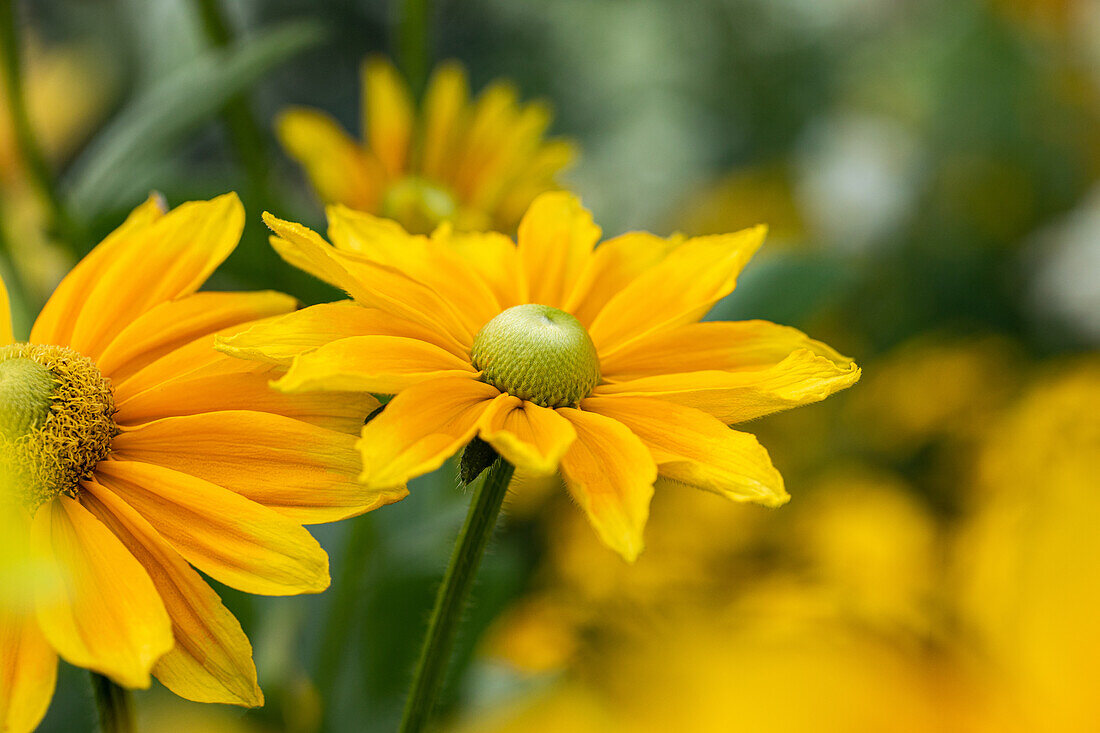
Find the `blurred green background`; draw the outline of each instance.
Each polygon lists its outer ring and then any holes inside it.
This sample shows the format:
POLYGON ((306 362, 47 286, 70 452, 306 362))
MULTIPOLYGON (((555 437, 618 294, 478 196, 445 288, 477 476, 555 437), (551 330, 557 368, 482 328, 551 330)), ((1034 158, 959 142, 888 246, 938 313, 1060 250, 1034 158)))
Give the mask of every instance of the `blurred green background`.
MULTIPOLYGON (((475 591, 445 701, 448 719, 461 730, 961 730, 1099 730, 1100 542, 1083 522, 1100 516, 1100 186, 1100 6, 1088 0, 478 0, 429 3, 427 64, 454 57, 467 67, 475 91, 498 77, 512 78, 524 99, 545 98, 556 110, 552 133, 577 140, 582 157, 566 177, 609 235, 633 229, 703 235, 768 222, 770 241, 712 318, 765 318, 801 328, 852 356, 864 367, 864 382, 826 402, 753 424, 795 497, 783 510, 733 506, 671 486, 658 486, 644 557, 630 568, 588 536, 583 518, 555 486, 519 485, 475 591)), ((24 82, 34 128, 57 177, 65 216, 58 218, 24 173, 6 118, 0 125, 0 271, 14 289, 18 336, 68 269, 154 188, 173 204, 236 189, 250 214, 242 245, 210 284, 219 289, 282 289, 311 304, 340 295, 282 263, 268 248, 261 210, 323 229, 322 207, 272 138, 271 119, 289 104, 321 107, 358 134, 359 64, 368 53, 398 53, 402 4, 344 0, 36 0, 15 3, 23 38, 24 82)), ((267 707, 248 712, 186 704, 159 688, 137 696, 144 729, 160 731, 382 731, 394 729, 435 588, 467 501, 448 467, 413 484, 407 501, 315 533, 333 556, 333 588, 319 597, 259 599, 218 588, 253 640, 267 707)), ((91 730, 94 716, 85 673, 67 667, 42 731, 91 730)))

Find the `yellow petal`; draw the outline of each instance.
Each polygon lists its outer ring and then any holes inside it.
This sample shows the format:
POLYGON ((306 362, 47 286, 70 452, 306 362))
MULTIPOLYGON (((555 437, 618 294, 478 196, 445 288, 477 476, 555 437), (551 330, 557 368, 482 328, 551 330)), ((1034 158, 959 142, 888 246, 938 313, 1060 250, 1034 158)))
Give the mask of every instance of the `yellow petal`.
POLYGON ((328 115, 316 110, 293 108, 277 116, 275 127, 277 136, 284 149, 303 167, 318 197, 325 203, 339 202, 360 210, 374 210, 378 208, 385 179, 385 174, 378 160, 355 141, 328 115))
POLYGON ((429 287, 398 270, 334 248, 314 232, 298 224, 284 221, 265 213, 264 221, 279 236, 271 243, 285 259, 343 290, 363 306, 380 309, 390 314, 430 328, 457 342, 461 348, 469 348, 474 334, 459 318, 452 307, 429 287))
POLYGON ((6 286, 0 277, 0 345, 8 345, 14 341, 12 315, 9 296, 6 286))
POLYGON ((566 303, 565 310, 571 313, 586 325, 590 325, 609 300, 639 276, 662 261, 670 252, 682 243, 682 236, 666 239, 644 232, 630 232, 600 244, 589 259, 566 303))
POLYGON ((55 689, 58 663, 57 655, 44 637, 33 614, 10 611, 0 607, 0 731, 7 733, 29 733, 36 729, 47 711, 55 689))
POLYGON ((564 408, 556 411, 573 425, 577 438, 562 458, 561 471, 571 494, 582 508, 602 541, 629 562, 633 562, 644 548, 643 534, 653 493, 653 485, 657 477, 657 467, 645 445, 623 424, 601 415, 570 408, 564 408))
POLYGON ((590 333, 602 357, 654 331, 697 321, 721 298, 733 291, 739 273, 764 240, 766 228, 759 226, 732 234, 693 238, 673 250, 661 262, 642 273, 611 298, 591 324, 590 333))
POLYGON ((479 422, 479 436, 491 445, 507 460, 519 469, 537 476, 550 475, 557 471, 561 458, 576 438, 576 433, 569 421, 559 415, 552 409, 542 407, 507 394, 503 394, 494 400, 479 422))
POLYGON ((413 104, 409 88, 392 64, 383 58, 375 56, 365 61, 362 72, 362 117, 366 140, 370 148, 380 161, 387 174, 392 178, 400 176, 405 169, 411 141, 414 115, 413 104))
POLYGON ((118 227, 74 267, 58 286, 40 313, 32 329, 31 342, 66 346, 70 341, 74 325, 88 296, 96 287, 101 273, 110 267, 113 259, 127 250, 135 239, 141 239, 141 235, 156 221, 164 215, 164 203, 158 196, 152 196, 131 213, 123 224, 118 227))
POLYGON ((799 349, 779 363, 765 368, 735 372, 703 371, 662 375, 602 385, 593 390, 595 396, 615 395, 653 397, 695 408, 714 416, 726 424, 733 424, 802 405, 820 401, 858 381, 861 372, 855 364, 839 365, 806 349, 799 349))
POLYGON ((448 157, 454 153, 454 145, 463 123, 462 117, 468 104, 469 93, 466 75, 461 65, 455 62, 444 62, 436 67, 428 84, 423 103, 424 135, 420 168, 426 177, 436 180, 443 180, 446 172, 444 167, 448 157))
POLYGON ((208 201, 195 201, 182 204, 150 225, 127 236, 125 246, 120 248, 100 267, 92 288, 83 301, 68 345, 88 357, 96 359, 114 337, 132 321, 156 305, 195 292, 236 247, 243 229, 244 210, 236 194, 227 194, 208 201), (135 274, 146 273, 143 278, 135 274))
POLYGON ((782 478, 772 464, 769 455, 753 435, 732 430, 717 419, 700 411, 656 399, 637 397, 594 397, 583 400, 580 407, 621 422, 646 444, 658 465, 660 475, 699 488, 714 492, 736 501, 753 501, 769 506, 778 506, 789 500, 782 478))
POLYGON ((339 206, 328 207, 329 238, 338 249, 360 255, 378 264, 396 269, 437 293, 462 321, 467 331, 473 333, 502 310, 494 293, 476 270, 465 261, 458 252, 433 238, 410 235, 394 222, 339 206))
POLYGON ((515 178, 539 148, 542 138, 550 124, 553 115, 546 103, 534 102, 522 107, 507 126, 495 140, 495 144, 480 167, 469 200, 472 207, 491 211, 506 193, 510 190, 515 178))
POLYGON ((152 464, 108 460, 100 463, 96 470, 96 479, 142 515, 191 564, 220 582, 245 592, 264 595, 290 595, 323 591, 329 584, 328 557, 308 532, 297 523, 281 514, 228 490, 194 477, 152 464))
POLYGON ((214 412, 158 420, 117 435, 112 445, 113 456, 119 460, 155 464, 204 480, 230 490, 304 524, 327 522, 357 515, 405 497, 404 488, 386 492, 370 491, 356 482, 361 463, 353 435, 326 430, 283 416, 241 410, 214 412))
MULTIPOLYGON (((215 349, 216 334, 209 334, 170 352, 121 380, 113 383, 116 408, 120 409, 130 399, 148 390, 167 386, 173 383, 205 376, 265 371, 270 369, 269 365, 235 358, 219 352, 215 349)), ((233 333, 237 327, 229 329, 229 333, 233 333)))
POLYGON ((148 389, 117 405, 116 422, 120 427, 132 427, 163 418, 229 410, 247 410, 291 417, 325 429, 358 435, 366 417, 379 406, 378 400, 368 393, 358 392, 353 393, 335 392, 295 394, 280 393, 270 387, 270 380, 281 375, 273 370, 259 372, 203 375, 169 381, 148 389))
POLYGON ((457 232, 448 224, 444 224, 432 234, 432 238, 456 252, 469 266, 475 269, 494 294, 501 310, 530 302, 516 246, 507 236, 493 232, 457 232))
POLYGON ((473 439, 477 431, 477 422, 499 392, 495 387, 473 379, 448 377, 418 384, 400 393, 389 402, 383 412, 364 427, 358 446, 363 460, 363 473, 359 479, 371 488, 385 489, 406 484, 410 479, 439 468, 445 460, 473 439))
POLYGON ((296 357, 285 377, 272 384, 277 389, 287 392, 318 391, 362 391, 380 394, 395 394, 420 382, 450 376, 475 378, 477 372, 467 359, 463 359, 430 343, 411 338, 392 336, 356 336, 335 341, 296 357))
POLYGON ((32 529, 32 542, 38 551, 51 559, 50 570, 62 592, 39 603, 37 609, 40 627, 51 644, 67 662, 105 674, 126 687, 145 688, 151 683, 149 673, 156 661, 172 648, 174 642, 166 610, 147 572, 111 531, 75 500, 61 495, 38 510, 32 529))
POLYGON ((601 233, 600 228, 593 223, 590 213, 582 208, 580 201, 572 194, 565 192, 549 192, 536 198, 521 221, 518 232, 518 251, 522 262, 531 302, 561 308, 572 291, 601 233))
POLYGON ((238 622, 222 603, 217 594, 155 530, 146 520, 109 490, 94 482, 85 482, 82 503, 115 534, 148 572, 168 612, 177 645, 158 661, 152 672, 165 686, 181 697, 199 702, 257 706, 263 703, 249 641, 238 622))
POLYGON ((776 365, 796 351, 804 349, 847 369, 851 361, 825 344, 811 339, 799 330, 765 321, 750 321, 693 323, 650 334, 601 359, 601 370, 605 380, 614 382, 673 373, 697 371, 741 371, 758 370, 776 365))
POLYGON ((196 339, 232 326, 289 312, 295 308, 297 302, 290 296, 271 291, 246 293, 207 292, 196 294, 156 306, 126 326, 104 351, 98 360, 98 366, 104 374, 115 380, 122 379, 170 352, 196 339))

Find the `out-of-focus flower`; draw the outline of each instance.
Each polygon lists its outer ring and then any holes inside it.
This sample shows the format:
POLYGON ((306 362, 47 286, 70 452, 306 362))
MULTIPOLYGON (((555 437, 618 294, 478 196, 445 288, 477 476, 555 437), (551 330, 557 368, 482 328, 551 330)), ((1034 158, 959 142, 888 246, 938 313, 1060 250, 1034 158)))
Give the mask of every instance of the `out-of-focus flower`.
POLYGON ((16 548, 40 568, 48 593, 4 586, 0 602, 0 707, 5 731, 31 730, 45 712, 53 691, 58 657, 108 676, 125 687, 148 687, 151 673, 173 692, 192 700, 254 706, 262 703, 250 644, 241 627, 194 568, 236 589, 269 596, 322 591, 329 584, 327 556, 302 525, 349 517, 403 497, 403 489, 376 491, 358 484, 354 431, 377 402, 365 394, 286 396, 268 390, 271 367, 230 358, 213 350, 214 335, 240 329, 244 323, 293 311, 296 301, 279 293, 195 293, 238 243, 245 215, 235 194, 206 202, 191 202, 166 213, 152 198, 71 271, 39 315, 28 343, 14 343, 6 306, 0 320, 0 474, 10 479, 1 503, 18 530, 16 548))
POLYGON ((791 179, 792 175, 787 166, 770 165, 737 171, 723 178, 701 193, 694 196, 679 220, 684 231, 689 233, 738 230, 766 220, 769 226, 769 246, 800 243, 805 237, 806 226, 796 200, 791 179))
POLYGON ((984 431, 995 411, 1008 401, 1020 377, 1024 358, 1010 342, 1000 337, 959 338, 936 334, 927 334, 896 348, 874 366, 873 375, 850 400, 850 414, 860 427, 859 434, 877 448, 899 455, 914 453, 933 439, 945 436, 974 439, 984 431))
POLYGON ((539 193, 556 188, 555 178, 576 155, 571 142, 543 139, 552 115, 543 103, 520 104, 516 90, 508 82, 495 82, 471 102, 465 72, 456 62, 443 63, 431 77, 419 115, 409 88, 389 61, 375 57, 364 63, 362 112, 363 144, 352 139, 334 120, 319 111, 297 108, 285 111, 277 121, 278 135, 287 152, 304 166, 318 196, 326 203, 336 203, 396 220, 413 233, 428 233, 444 220, 460 229, 513 231, 524 211, 539 193))
MULTIPOLYGON (((88 48, 73 46, 47 48, 32 39, 25 52, 23 82, 28 114, 36 140, 48 162, 57 164, 71 154, 84 138, 93 124, 101 118, 112 95, 112 74, 102 55, 88 48)), ((26 295, 31 302, 42 303, 73 261, 53 242, 44 230, 45 209, 37 193, 29 185, 17 146, 5 91, 0 87, 0 224, 10 246, 13 263, 28 291, 26 295)))
MULTIPOLYGON (((48 160, 56 162, 72 152, 95 120, 101 116, 109 99, 111 85, 110 74, 104 73, 103 59, 90 50, 74 46, 46 49, 35 41, 28 44, 24 62, 24 87, 28 116, 38 142, 48 160)), ((18 151, 5 90, 0 90, 0 190, 23 186, 23 164, 18 151)))
POLYGON ((1081 731, 1095 729, 1100 709, 1095 690, 1100 673, 1100 536, 1095 529, 1100 525, 1100 358, 1093 356, 1040 375, 1034 386, 1001 424, 994 426, 979 459, 976 478, 979 491, 973 498, 976 512, 963 534, 957 553, 963 629, 977 638, 980 657, 989 661, 989 675, 1002 685, 1005 702, 1027 731, 1081 731))
POLYGON ((753 435, 728 429, 729 425, 819 400, 858 381, 860 371, 852 361, 796 330, 761 321, 698 323, 698 319, 734 288, 738 274, 763 241, 764 227, 685 241, 632 232, 595 247, 601 233, 574 195, 552 192, 537 198, 519 226, 518 247, 502 234, 455 234, 445 226, 428 238, 408 235, 397 224, 340 207, 330 208, 330 245, 307 228, 268 216, 276 247, 287 260, 347 291, 356 300, 313 307, 221 341, 227 352, 290 367, 276 387, 288 393, 352 389, 397 395, 365 426, 360 443, 365 485, 381 490, 431 471, 478 436, 517 468, 543 475, 558 471, 604 543, 632 562, 639 553, 657 475, 733 498, 777 507, 788 499, 781 477, 753 435))

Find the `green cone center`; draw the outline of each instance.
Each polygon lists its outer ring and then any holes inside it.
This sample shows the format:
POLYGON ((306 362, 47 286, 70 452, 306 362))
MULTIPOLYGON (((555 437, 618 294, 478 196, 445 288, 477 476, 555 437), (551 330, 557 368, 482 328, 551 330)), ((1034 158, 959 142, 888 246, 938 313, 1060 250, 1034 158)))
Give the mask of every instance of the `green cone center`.
POLYGON ((440 222, 454 219, 458 208, 454 195, 445 188, 420 177, 414 176, 407 176, 396 181, 385 190, 382 202, 382 216, 399 222, 409 232, 415 234, 427 234, 432 232, 440 222))
POLYGON ((473 366, 482 372, 482 379, 502 391, 545 407, 562 407, 574 405, 590 394, 600 381, 600 366, 596 349, 587 331, 575 317, 556 308, 535 304, 526 304, 507 309, 483 326, 475 337, 471 353, 473 366))
POLYGON ((100 460, 106 457, 115 433, 113 396, 108 382, 91 360, 68 348, 34 344, 15 344, 0 347, 0 471, 5 479, 0 485, 0 501, 21 503, 33 512, 43 503, 62 493, 75 496, 80 481, 89 477, 100 460))

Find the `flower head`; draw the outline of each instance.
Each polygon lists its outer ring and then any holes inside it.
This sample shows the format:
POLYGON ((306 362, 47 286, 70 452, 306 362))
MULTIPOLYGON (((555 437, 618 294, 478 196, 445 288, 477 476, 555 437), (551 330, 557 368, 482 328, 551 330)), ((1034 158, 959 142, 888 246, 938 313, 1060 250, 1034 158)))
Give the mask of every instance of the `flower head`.
POLYGON ((645 233, 629 233, 596 246, 601 232, 573 195, 555 192, 539 196, 521 221, 516 244, 501 234, 458 234, 443 226, 429 237, 408 235, 396 224, 338 206, 329 209, 331 246, 307 228, 268 216, 266 220, 278 236, 272 242, 287 260, 346 290, 354 300, 312 307, 221 340, 224 351, 289 368, 275 386, 287 394, 334 390, 395 394, 382 413, 365 426, 360 444, 364 465, 361 480, 374 489, 396 486, 436 468, 477 436, 526 473, 549 474, 558 471, 604 542, 628 559, 637 557, 657 475, 737 499, 775 506, 788 500, 781 478, 755 437, 726 426, 819 400, 856 382, 861 372, 851 361, 796 330, 761 321, 698 323, 714 303, 732 291, 739 272, 764 239, 763 226, 721 236, 664 239, 645 233))
POLYGON ((192 700, 254 706, 262 703, 248 638, 196 569, 231 587, 258 594, 284 595, 322 591, 329 583, 327 556, 302 525, 340 519, 403 497, 401 487, 378 492, 356 481, 359 465, 354 433, 378 402, 367 394, 290 396, 270 391, 271 367, 227 357, 213 349, 214 334, 231 334, 251 321, 292 313, 296 301, 280 293, 195 292, 238 243, 245 216, 237 197, 231 194, 206 202, 192 202, 165 213, 154 199, 140 207, 62 281, 35 323, 28 343, 14 343, 6 291, 0 286, 0 516, 4 536, 0 561, 0 728, 16 731, 32 729, 42 717, 53 693, 58 656, 130 687, 148 687, 151 673, 175 693, 192 700))
POLYGON ((525 209, 539 193, 556 187, 554 179, 571 161, 575 153, 570 142, 543 139, 551 118, 550 111, 541 103, 520 104, 515 88, 501 80, 487 87, 476 100, 471 101, 465 72, 455 61, 441 64, 432 75, 418 115, 409 87, 390 62, 377 57, 366 60, 363 68, 362 145, 348 136, 333 119, 318 111, 298 108, 285 111, 277 122, 277 133, 286 151, 304 166, 314 188, 324 203, 337 203, 399 221, 409 231, 426 233, 445 220, 464 230, 495 229, 512 232, 525 209))

